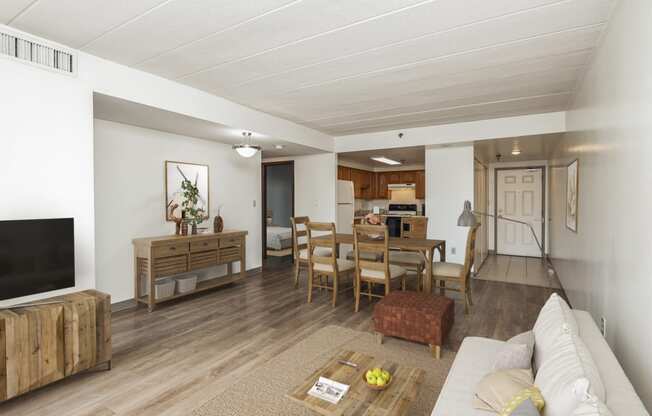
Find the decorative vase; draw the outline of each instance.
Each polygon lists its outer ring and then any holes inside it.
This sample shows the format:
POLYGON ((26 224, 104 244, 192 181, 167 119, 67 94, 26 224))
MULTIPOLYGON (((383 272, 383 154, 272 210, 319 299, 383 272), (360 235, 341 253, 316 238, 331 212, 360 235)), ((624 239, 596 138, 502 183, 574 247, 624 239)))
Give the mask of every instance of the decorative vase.
POLYGON ((196 235, 198 233, 197 230, 197 225, 198 224, 194 223, 192 225, 191 231, 192 235, 196 235))
POLYGON ((181 225, 181 235, 186 236, 188 235, 188 226, 187 222, 183 221, 181 225))
POLYGON ((224 223, 222 218, 219 214, 214 220, 214 231, 215 233, 219 233, 223 231, 224 227, 224 223))

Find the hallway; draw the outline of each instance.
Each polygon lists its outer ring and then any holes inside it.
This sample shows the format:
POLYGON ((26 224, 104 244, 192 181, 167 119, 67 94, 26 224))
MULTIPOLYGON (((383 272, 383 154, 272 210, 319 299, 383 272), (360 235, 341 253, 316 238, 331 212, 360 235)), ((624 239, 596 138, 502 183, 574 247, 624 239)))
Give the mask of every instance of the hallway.
POLYGON ((549 274, 540 258, 498 255, 489 255, 478 271, 474 279, 520 284, 548 288, 561 289, 561 286, 555 273, 549 274))

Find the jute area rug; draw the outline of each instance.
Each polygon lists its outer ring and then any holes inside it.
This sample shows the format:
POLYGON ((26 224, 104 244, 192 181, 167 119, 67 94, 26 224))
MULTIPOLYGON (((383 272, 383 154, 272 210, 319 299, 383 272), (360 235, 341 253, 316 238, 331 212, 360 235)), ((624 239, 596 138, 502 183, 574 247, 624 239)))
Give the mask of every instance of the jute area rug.
POLYGON ((366 332, 360 332, 337 326, 328 326, 323 328, 271 360, 255 371, 245 375, 229 387, 192 412, 192 416, 249 416, 296 415, 315 416, 313 412, 287 398, 286 394, 296 387, 307 377, 330 359, 338 351, 344 349, 365 353, 400 364, 425 369, 426 375, 418 396, 408 413, 411 416, 426 416, 430 415, 455 357, 455 353, 447 350, 443 351, 441 360, 435 360, 430 354, 427 346, 387 337, 382 345, 377 344, 374 335, 366 332))

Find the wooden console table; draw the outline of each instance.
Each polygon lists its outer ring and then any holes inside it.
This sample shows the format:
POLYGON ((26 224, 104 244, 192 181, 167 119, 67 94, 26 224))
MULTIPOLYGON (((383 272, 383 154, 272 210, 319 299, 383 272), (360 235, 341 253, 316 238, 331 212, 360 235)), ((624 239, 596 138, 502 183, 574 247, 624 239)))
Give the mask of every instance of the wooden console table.
POLYGON ((220 233, 210 233, 182 236, 177 235, 134 239, 134 267, 135 299, 139 302, 147 305, 150 311, 159 303, 229 284, 238 281, 246 276, 246 239, 247 231, 226 230, 220 233), (213 278, 198 283, 194 291, 159 299, 155 298, 155 283, 156 279, 203 269, 223 264, 227 264, 227 276, 213 278), (149 292, 146 296, 140 293, 141 279, 146 280, 149 292), (240 273, 234 276, 232 266, 233 262, 240 262, 240 273))

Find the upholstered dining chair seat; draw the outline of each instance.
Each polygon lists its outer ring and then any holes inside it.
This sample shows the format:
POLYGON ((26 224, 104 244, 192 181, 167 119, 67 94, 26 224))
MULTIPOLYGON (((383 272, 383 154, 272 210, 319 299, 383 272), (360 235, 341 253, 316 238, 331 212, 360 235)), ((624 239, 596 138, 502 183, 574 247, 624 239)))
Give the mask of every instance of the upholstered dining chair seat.
POLYGON ((425 260, 423 256, 419 253, 415 252, 403 251, 390 251, 389 255, 390 263, 392 262, 413 265, 415 266, 420 265, 425 265, 425 260))
POLYGON ((460 277, 465 267, 461 264, 452 263, 444 262, 434 262, 432 268, 432 272, 433 276, 454 277, 460 277))
MULTIPOLYGON (((329 257, 333 254, 332 253, 331 249, 326 247, 316 247, 313 252, 313 255, 320 257, 329 257)), ((307 249, 304 249, 300 250, 299 255, 300 259, 302 259, 307 260, 308 256, 308 254, 307 249)))
MULTIPOLYGON (((360 268, 360 273, 361 277, 368 279, 378 280, 380 282, 385 282, 385 276, 383 271, 377 270, 360 268)), ((398 278, 406 274, 406 270, 402 267, 395 265, 389 265, 390 279, 398 278)))
MULTIPOLYGON (((338 270, 341 274, 341 272, 345 272, 351 270, 355 267, 355 262, 344 259, 337 259, 338 270)), ((329 272, 333 272, 332 265, 328 264, 320 263, 315 263, 313 269, 313 270, 318 271, 329 272)))

